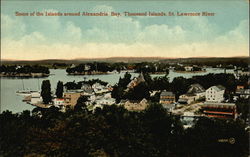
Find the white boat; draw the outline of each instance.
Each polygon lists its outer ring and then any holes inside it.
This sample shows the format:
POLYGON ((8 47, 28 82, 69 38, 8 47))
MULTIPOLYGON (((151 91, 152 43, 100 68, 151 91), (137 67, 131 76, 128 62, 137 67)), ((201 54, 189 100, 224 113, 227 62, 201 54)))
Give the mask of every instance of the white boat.
MULTIPOLYGON (((30 93, 36 92, 40 92, 38 91, 28 89, 24 89, 24 83, 22 78, 22 83, 23 89, 21 90, 16 91, 16 94, 19 95, 24 96, 28 96, 32 94, 30 93)), ((38 81, 39 81, 39 80, 38 79, 38 81)), ((39 88, 39 85, 38 86, 39 88)))
POLYGON ((31 93, 35 92, 39 92, 40 91, 28 90, 19 90, 15 92, 17 93, 16 94, 24 96, 28 96, 32 94, 31 93))

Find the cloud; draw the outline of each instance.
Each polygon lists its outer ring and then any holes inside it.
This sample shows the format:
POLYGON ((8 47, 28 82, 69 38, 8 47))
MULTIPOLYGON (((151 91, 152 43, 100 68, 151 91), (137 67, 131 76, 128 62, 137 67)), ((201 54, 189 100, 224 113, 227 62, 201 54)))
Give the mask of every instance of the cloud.
POLYGON ((1 15, 1 38, 18 38, 25 34, 26 30, 26 26, 23 22, 22 19, 24 18, 20 17, 12 17, 8 15, 2 14, 1 15))
POLYGON ((237 27, 227 32, 223 35, 219 36, 215 39, 215 42, 219 43, 223 45, 236 45, 234 46, 241 45, 248 45, 249 47, 249 20, 242 20, 237 27))
POLYGON ((110 12, 114 11, 114 8, 112 6, 104 5, 98 5, 91 9, 93 12, 110 12))
MULTIPOLYGON (((84 23, 78 23, 68 18, 62 17, 39 17, 28 19, 32 21, 26 21, 23 19, 1 14, 3 22, 1 39, 2 43, 1 50, 3 59, 62 59, 110 57, 120 56, 147 57, 153 56, 172 57, 224 56, 239 56, 248 55, 249 42, 249 29, 248 20, 241 21, 238 26, 221 35, 218 34, 216 25, 210 23, 206 17, 187 17, 179 18, 172 24, 154 24, 142 25, 139 19, 128 17, 92 17, 84 18, 84 23)), ((111 6, 102 5, 91 9, 97 11, 115 11, 111 6)), ((52 12, 59 12, 56 10, 45 10, 52 12)))
POLYGON ((64 33, 65 31, 65 37, 63 38, 68 39, 65 41, 70 41, 70 43, 79 42, 81 40, 82 36, 82 32, 81 28, 76 26, 73 22, 69 21, 68 23, 67 21, 66 27, 64 33))
POLYGON ((183 28, 179 26, 178 25, 171 28, 167 25, 149 25, 151 26, 147 26, 143 31, 139 33, 137 40, 141 42, 159 44, 163 44, 167 45, 171 44, 175 44, 179 43, 184 42, 186 34, 185 30, 181 29, 183 28))

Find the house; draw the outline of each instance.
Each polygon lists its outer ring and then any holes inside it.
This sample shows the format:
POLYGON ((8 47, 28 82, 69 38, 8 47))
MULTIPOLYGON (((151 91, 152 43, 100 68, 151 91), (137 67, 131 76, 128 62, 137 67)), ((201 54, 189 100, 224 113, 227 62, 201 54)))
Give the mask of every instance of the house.
POLYGON ((244 69, 242 70, 236 69, 235 71, 234 69, 234 74, 235 78, 239 79, 241 75, 242 76, 250 76, 250 72, 249 69, 245 70, 244 69))
POLYGON ((161 91, 160 99, 160 103, 163 104, 170 104, 175 103, 175 94, 172 92, 167 91, 163 91, 162 93, 161 91))
POLYGON ((166 109, 170 112, 172 112, 175 108, 175 104, 171 103, 173 104, 162 104, 162 107, 166 109))
POLYGON ((184 104, 190 104, 194 102, 196 99, 197 101, 196 95, 194 94, 187 94, 189 93, 181 95, 180 94, 178 101, 179 103, 184 104))
POLYGON ((83 95, 85 95, 81 92, 65 92, 63 96, 64 100, 64 105, 67 106, 75 106, 79 97, 83 95))
POLYGON ((191 84, 187 93, 179 96, 179 98, 178 102, 181 103, 185 103, 190 104, 197 100, 204 98, 205 98, 205 89, 199 84, 192 84, 192 86, 191 84))
POLYGON ((59 107, 63 106, 64 104, 64 99, 62 98, 56 98, 52 101, 54 102, 54 106, 59 107))
POLYGON ((125 108, 130 111, 141 111, 146 109, 149 104, 148 103, 146 99, 145 98, 140 101, 125 101, 124 105, 124 109, 125 108))
POLYGON ((110 91, 107 89, 109 88, 107 88, 103 85, 100 84, 100 83, 96 83, 92 85, 92 87, 95 93, 102 93, 110 91))
POLYGON ((191 66, 185 66, 184 69, 185 67, 185 71, 193 71, 193 67, 191 66))
POLYGON ((243 89, 244 89, 244 86, 240 85, 237 85, 236 90, 243 89))
POLYGON ((91 69, 91 66, 86 64, 84 66, 84 70, 87 71, 91 69))
POLYGON ((108 84, 107 83, 106 87, 108 91, 113 91, 113 89, 112 85, 108 84))
POLYGON ((92 89, 91 85, 89 84, 84 83, 84 85, 83 83, 81 89, 84 90, 88 89, 92 89))
POLYGON ((195 125, 195 118, 198 116, 195 116, 193 112, 184 112, 180 119, 183 125, 184 130, 185 129, 190 128, 195 125))
POLYGON ((103 98, 95 100, 95 103, 98 105, 110 105, 115 104, 115 99, 113 98, 106 98, 106 100, 103 96, 103 98))
POLYGON ((233 118, 233 119, 237 118, 236 105, 235 103, 226 103, 210 102, 206 102, 202 105, 201 106, 201 110, 205 116, 209 117, 222 118, 233 118))
POLYGON ((216 85, 218 86, 213 86, 207 89, 206 92, 206 96, 205 94, 206 98, 206 101, 209 102, 222 102, 224 99, 225 87, 224 87, 220 85, 216 85))
POLYGON ((237 97, 242 98, 248 99, 250 96, 250 89, 244 89, 244 86, 242 90, 242 88, 237 88, 235 94, 235 96, 239 96, 237 97))
POLYGON ((40 94, 40 92, 31 92, 31 95, 30 104, 37 104, 42 102, 43 100, 40 94))
POLYGON ((93 89, 102 89, 104 86, 99 83, 94 83, 92 86, 93 89))
POLYGON ((140 83, 142 82, 146 82, 145 81, 143 74, 144 73, 140 73, 139 76, 134 78, 127 86, 128 89, 134 88, 136 86, 140 83))
POLYGON ((91 88, 86 88, 84 89, 83 90, 83 95, 90 96, 94 94, 94 90, 91 88))

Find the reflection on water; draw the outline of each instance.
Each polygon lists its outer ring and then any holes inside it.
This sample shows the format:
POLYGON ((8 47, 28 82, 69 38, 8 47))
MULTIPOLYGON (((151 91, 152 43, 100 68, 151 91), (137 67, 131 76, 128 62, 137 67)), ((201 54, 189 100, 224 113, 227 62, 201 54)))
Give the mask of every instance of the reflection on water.
MULTIPOLYGON (((55 90, 57 83, 59 80, 65 82, 73 81, 75 80, 76 82, 85 80, 84 79, 85 76, 87 80, 92 79, 99 79, 108 82, 113 85, 118 82, 119 78, 123 77, 124 73, 115 74, 103 75, 93 75, 77 76, 67 75, 66 71, 63 69, 58 69, 54 70, 50 70, 51 74, 53 74, 46 78, 31 78, 27 79, 9 78, 1 78, 1 98, 0 96, 1 111, 8 110, 9 110, 15 113, 17 112, 21 112, 24 110, 32 110, 34 107, 24 102, 22 102, 23 97, 21 96, 16 95, 16 91, 18 90, 22 90, 23 88, 23 83, 25 89, 38 90, 40 90, 40 88, 42 81, 47 79, 50 80, 52 88, 50 89, 55 90)), ((221 73, 225 71, 221 69, 207 69, 207 71, 203 73, 177 73, 170 71, 169 75, 168 76, 170 81, 172 81, 174 77, 182 76, 186 78, 189 78, 195 75, 204 75, 210 73, 221 73)), ((155 75, 152 75, 152 77, 163 76, 165 75, 163 74, 159 74, 155 75)), ((138 76, 139 75, 135 73, 131 73, 132 77, 138 76)), ((227 70, 227 72, 232 72, 232 70, 227 70)))

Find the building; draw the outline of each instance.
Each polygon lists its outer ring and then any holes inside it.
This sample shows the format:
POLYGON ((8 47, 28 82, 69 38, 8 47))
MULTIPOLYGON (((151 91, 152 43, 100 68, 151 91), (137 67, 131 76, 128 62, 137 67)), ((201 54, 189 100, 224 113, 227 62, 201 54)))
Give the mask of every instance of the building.
POLYGON ((180 104, 190 104, 194 102, 196 99, 197 101, 197 99, 195 94, 187 94, 189 93, 181 95, 180 94, 178 101, 180 104))
POLYGON ((109 91, 109 89, 105 86, 100 84, 100 83, 96 83, 92 85, 92 87, 95 93, 104 93, 109 91))
POLYGON ((179 100, 178 101, 179 103, 190 104, 197 100, 205 98, 205 89, 199 84, 192 84, 192 86, 191 84, 187 93, 179 96, 179 100))
POLYGON ((31 95, 30 104, 35 104, 42 103, 43 100, 40 94, 40 92, 31 92, 31 95))
POLYGON ((175 105, 177 105, 173 103, 171 104, 162 104, 162 107, 166 109, 170 112, 171 112, 175 109, 175 105))
POLYGON ((209 102, 222 102, 224 99, 225 87, 224 87, 220 85, 216 86, 213 86, 207 89, 206 92, 206 101, 209 102))
POLYGON ((130 100, 125 101, 124 105, 123 103, 124 107, 125 108, 130 111, 142 111, 146 109, 149 104, 148 103, 146 99, 145 98, 140 101, 128 101, 130 100))
POLYGON ((95 100, 96 105, 110 105, 115 104, 115 99, 113 98, 104 98, 103 96, 103 98, 95 100))
POLYGON ((245 70, 240 70, 236 69, 235 71, 234 69, 234 73, 237 79, 238 78, 241 76, 250 76, 250 72, 249 69, 245 70))
POLYGON ((64 105, 64 99, 62 98, 56 98, 52 101, 54 102, 54 106, 56 107, 60 107, 64 105))
POLYGON ((180 119, 183 125, 183 128, 186 129, 193 127, 195 124, 195 119, 199 116, 193 114, 195 113, 192 112, 184 112, 180 119))
POLYGON ((138 77, 136 77, 132 80, 131 81, 127 86, 128 89, 134 88, 136 86, 140 83, 142 82, 146 82, 145 81, 144 77, 142 73, 140 73, 138 77))
POLYGON ((160 95, 160 103, 163 104, 170 104, 175 103, 175 94, 171 93, 173 92, 167 91, 163 91, 160 95))
POLYGON ((201 110, 205 116, 209 117, 222 118, 233 118, 233 119, 237 118, 236 105, 237 104, 231 103, 216 103, 210 102, 206 102, 202 105, 201 106, 201 110))
POLYGON ((83 90, 87 90, 92 89, 91 85, 89 84, 84 83, 84 85, 83 83, 81 89, 83 90))
POLYGON ((205 89, 199 84, 198 83, 190 85, 189 89, 187 93, 190 94, 195 94, 199 96, 200 97, 206 96, 205 95, 205 89))
POLYGON ((65 92, 63 96, 64 100, 64 105, 67 106, 75 106, 79 97, 83 95, 83 93, 79 92, 65 92))
POLYGON ((185 67, 185 71, 193 71, 193 67, 191 66, 185 66, 184 69, 185 67))
POLYGON ((250 89, 246 89, 242 88, 244 89, 240 88, 237 88, 235 93, 235 97, 236 96, 240 98, 248 99, 250 96, 250 89))

